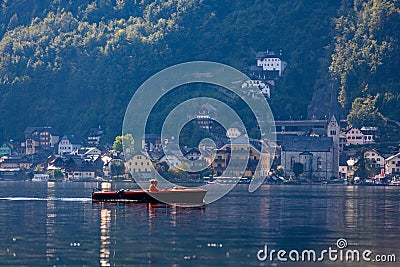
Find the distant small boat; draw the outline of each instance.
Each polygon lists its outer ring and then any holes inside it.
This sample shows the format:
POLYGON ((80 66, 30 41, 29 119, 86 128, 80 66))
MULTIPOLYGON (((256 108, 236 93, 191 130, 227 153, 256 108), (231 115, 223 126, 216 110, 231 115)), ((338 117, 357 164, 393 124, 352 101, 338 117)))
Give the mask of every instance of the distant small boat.
POLYGON ((116 191, 114 190, 109 191, 105 190, 92 192, 92 202, 127 202, 150 203, 156 203, 179 204, 191 204, 200 205, 204 203, 204 198, 207 190, 202 189, 180 188, 174 188, 167 190, 163 190, 156 192, 150 192, 147 190, 126 190, 124 189, 116 191))

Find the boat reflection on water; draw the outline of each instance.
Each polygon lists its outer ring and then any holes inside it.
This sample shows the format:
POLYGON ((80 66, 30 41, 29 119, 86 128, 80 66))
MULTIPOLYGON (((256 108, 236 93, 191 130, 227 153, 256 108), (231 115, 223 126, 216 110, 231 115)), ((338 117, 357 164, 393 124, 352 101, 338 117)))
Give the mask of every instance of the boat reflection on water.
POLYGON ((46 255, 47 261, 48 263, 54 260, 56 254, 55 243, 56 243, 55 238, 56 213, 55 200, 55 183, 53 182, 47 182, 47 188, 48 200, 46 204, 46 255))
POLYGON ((100 266, 113 266, 118 264, 113 260, 119 257, 117 254, 124 254, 123 250, 118 246, 118 242, 120 229, 130 227, 126 224, 134 220, 141 220, 144 224, 144 228, 136 229, 131 229, 138 232, 138 240, 130 240, 133 244, 132 250, 136 249, 137 253, 142 242, 147 243, 147 248, 145 253, 138 253, 138 257, 142 257, 139 261, 143 262, 143 257, 147 258, 146 260, 148 264, 154 263, 155 255, 152 254, 151 249, 152 244, 157 242, 157 237, 161 223, 164 227, 167 222, 172 228, 177 230, 172 235, 170 242, 173 248, 177 243, 178 237, 176 237, 180 224, 184 224, 187 218, 200 217, 204 215, 206 208, 205 206, 185 207, 160 203, 143 203, 121 202, 93 202, 91 205, 99 207, 100 225, 100 237, 99 260, 100 266), (142 232, 148 232, 147 236, 140 236, 142 232))

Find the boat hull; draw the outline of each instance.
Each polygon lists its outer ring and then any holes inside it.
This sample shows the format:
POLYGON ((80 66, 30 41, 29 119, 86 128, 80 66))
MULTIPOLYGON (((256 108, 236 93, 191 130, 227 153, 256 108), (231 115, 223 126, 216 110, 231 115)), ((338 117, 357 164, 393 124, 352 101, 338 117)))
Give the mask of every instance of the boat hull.
POLYGON ((156 203, 179 204, 187 204, 191 205, 194 204, 198 205, 204 203, 204 198, 207 191, 202 189, 172 189, 170 190, 162 190, 158 192, 150 192, 147 190, 130 190, 108 191, 97 191, 92 193, 92 201, 97 202, 127 202, 150 203, 156 203))

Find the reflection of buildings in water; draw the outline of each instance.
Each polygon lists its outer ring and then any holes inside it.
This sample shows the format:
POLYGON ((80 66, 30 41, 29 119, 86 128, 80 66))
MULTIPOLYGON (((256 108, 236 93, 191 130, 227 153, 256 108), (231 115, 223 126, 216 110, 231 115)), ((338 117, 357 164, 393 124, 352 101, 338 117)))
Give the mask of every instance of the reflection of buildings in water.
POLYGON ((357 202, 355 199, 355 195, 357 188, 354 186, 348 186, 346 187, 345 196, 345 226, 348 228, 352 228, 356 227, 358 211, 357 202))
POLYGON ((268 195, 265 195, 261 198, 260 199, 259 208, 260 206, 260 216, 253 222, 257 223, 261 223, 262 224, 264 228, 269 228, 271 224, 270 216, 271 211, 270 202, 270 194, 268 190, 268 195))
POLYGON ((111 215, 111 211, 107 209, 103 208, 102 210, 101 208, 100 219, 100 266, 111 266, 110 263, 110 243, 111 237, 110 237, 111 215))
POLYGON ((55 257, 55 221, 56 217, 55 208, 55 183, 53 182, 48 182, 47 185, 47 196, 46 219, 46 254, 47 262, 50 262, 51 259, 55 257))

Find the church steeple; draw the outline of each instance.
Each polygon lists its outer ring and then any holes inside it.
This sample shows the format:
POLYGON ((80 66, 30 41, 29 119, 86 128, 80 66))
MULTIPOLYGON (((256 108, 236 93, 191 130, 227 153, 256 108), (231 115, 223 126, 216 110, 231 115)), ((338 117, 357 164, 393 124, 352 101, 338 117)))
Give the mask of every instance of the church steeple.
MULTIPOLYGON (((335 169, 338 168, 339 164, 339 151, 340 143, 339 145, 340 139, 340 126, 334 115, 333 114, 327 126, 327 135, 328 137, 332 137, 333 145, 333 160, 335 168, 335 169)), ((339 177, 339 169, 338 169, 336 170, 335 171, 335 177, 339 177)))
POLYGON ((337 121, 335 116, 333 114, 328 124, 327 129, 327 135, 328 137, 332 137, 339 136, 340 128, 340 127, 337 121))

